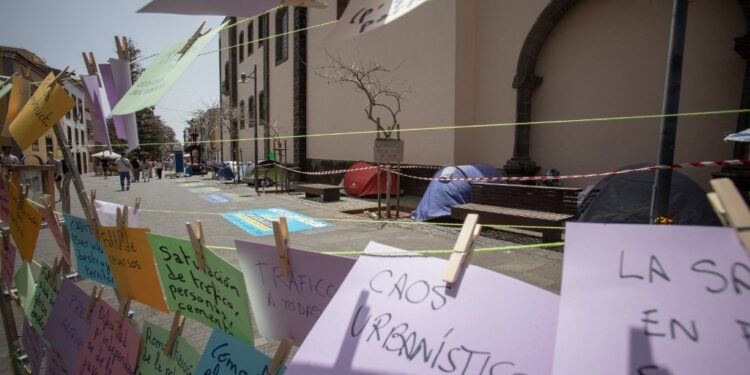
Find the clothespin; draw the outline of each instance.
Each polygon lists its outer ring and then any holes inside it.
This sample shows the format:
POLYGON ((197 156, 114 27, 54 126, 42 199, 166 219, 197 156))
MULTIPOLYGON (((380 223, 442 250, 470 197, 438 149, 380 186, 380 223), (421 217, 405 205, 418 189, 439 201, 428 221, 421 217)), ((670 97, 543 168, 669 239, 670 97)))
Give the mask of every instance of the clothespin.
POLYGON ((63 81, 63 80, 70 76, 74 74, 74 71, 68 72, 69 66, 66 66, 55 78, 51 86, 55 84, 55 83, 61 85, 62 87, 63 81))
POLYGON ((282 363, 286 361, 291 351, 293 344, 290 339, 283 339, 280 343, 269 367, 268 372, 269 375, 275 375, 278 369, 281 367, 282 363))
POLYGON ((282 0, 281 5, 299 6, 302 7, 313 8, 324 9, 328 7, 328 5, 324 3, 317 0, 282 0))
POLYGON ((283 277, 287 278, 291 277, 291 268, 288 256, 288 227, 286 218, 282 216, 278 221, 273 221, 272 223, 277 252, 279 259, 280 267, 283 277))
POLYGON ((102 87, 102 83, 100 78, 98 72, 96 61, 92 52, 89 53, 87 57, 86 52, 82 52, 83 59, 87 69, 88 74, 91 75, 96 76, 98 81, 99 87, 102 87))
POLYGON ((173 350, 176 340, 181 334, 184 327, 185 321, 185 317, 181 315, 181 314, 178 310, 174 315, 170 331, 169 337, 166 344, 164 354, 168 357, 172 357, 173 350))
POLYGON ((126 230, 128 226, 128 207, 124 206, 121 210, 118 206, 116 216, 116 237, 115 242, 118 249, 120 249, 122 244, 121 242, 126 230))
POLYGON ((204 255, 202 250, 205 240, 201 220, 196 220, 197 228, 197 233, 189 222, 186 223, 188 233, 193 249, 195 253, 198 266, 200 270, 204 270, 206 266, 204 255))
POLYGON ((26 198, 27 198, 29 189, 29 185, 27 184, 22 184, 20 185, 19 194, 18 205, 21 206, 26 198))
POLYGON ((126 37, 124 36, 119 37, 115 35, 115 41, 118 57, 119 59, 124 60, 130 61, 130 57, 128 49, 128 42, 126 37))
POLYGON ((50 285, 56 285, 54 284, 62 269, 65 261, 64 257, 59 259, 55 258, 48 282, 49 282, 50 285))
POLYGON ((465 220, 454 247, 453 252, 450 257, 448 267, 443 276, 443 281, 450 284, 454 283, 459 279, 463 266, 469 263, 474 249, 475 241, 481 230, 481 225, 478 224, 478 214, 468 214, 465 220))
POLYGON ((136 214, 140 207, 141 201, 141 197, 136 197, 135 200, 133 208, 133 214, 136 214))
POLYGON ((88 319, 94 308, 96 304, 99 300, 104 290, 104 287, 99 288, 97 294, 97 286, 95 286, 92 290, 88 306, 84 314, 84 319, 88 319))
POLYGON ((120 300, 120 306, 118 312, 118 316, 116 321, 115 330, 115 336, 119 336, 121 329, 122 322, 127 318, 127 314, 130 308, 131 300, 129 297, 121 297, 120 300))
POLYGON ((198 38, 204 35, 210 31, 211 29, 207 30, 205 33, 201 33, 203 28, 205 25, 205 20, 193 34, 183 47, 178 51, 178 54, 183 55, 189 50, 198 38))
POLYGON ((747 251, 750 255, 750 211, 742 196, 732 181, 729 178, 711 179, 711 185, 714 191, 713 195, 709 195, 709 200, 720 219, 725 225, 734 227, 740 240, 747 251))

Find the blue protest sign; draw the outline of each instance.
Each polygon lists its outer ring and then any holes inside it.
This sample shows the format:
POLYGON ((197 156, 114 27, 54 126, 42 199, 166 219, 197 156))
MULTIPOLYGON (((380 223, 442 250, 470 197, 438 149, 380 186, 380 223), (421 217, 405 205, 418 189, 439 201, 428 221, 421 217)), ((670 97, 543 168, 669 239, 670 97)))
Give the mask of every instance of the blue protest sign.
POLYGON ((297 213, 289 210, 278 208, 272 208, 270 209, 262 209, 238 211, 222 214, 223 217, 253 236, 263 236, 273 234, 272 221, 276 221, 282 216, 286 217, 289 232, 293 232, 330 227, 332 224, 297 213))
MULTIPOLYGON (((221 330, 214 329, 210 339, 204 350, 203 354, 194 374, 210 374, 214 375, 235 374, 267 374, 272 359, 241 340, 230 335, 221 330)), ((277 375, 283 375, 286 369, 283 365, 274 373, 277 375)))
POLYGON ((81 276, 109 286, 114 287, 115 283, 108 261, 108 259, 100 242, 94 237, 89 224, 85 219, 79 218, 68 214, 64 214, 66 225, 70 234, 76 259, 77 272, 81 276))

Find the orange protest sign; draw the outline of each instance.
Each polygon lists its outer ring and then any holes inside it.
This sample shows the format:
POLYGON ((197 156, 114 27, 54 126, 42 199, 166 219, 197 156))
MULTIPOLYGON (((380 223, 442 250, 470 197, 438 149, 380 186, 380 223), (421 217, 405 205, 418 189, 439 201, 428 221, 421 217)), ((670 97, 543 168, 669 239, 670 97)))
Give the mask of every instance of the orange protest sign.
POLYGON ((55 77, 51 72, 40 85, 10 125, 9 130, 11 135, 22 150, 31 146, 33 142, 45 133, 61 118, 71 109, 76 105, 75 101, 69 96, 59 84, 55 83, 55 77))
POLYGON ((31 262, 34 254, 39 233, 41 227, 42 215, 30 205, 25 198, 21 196, 21 193, 15 184, 8 183, 9 199, 8 205, 9 209, 10 233, 22 258, 27 262, 31 262))
POLYGON ((31 86, 29 81, 19 76, 14 76, 11 81, 12 87, 8 104, 7 111, 4 118, 4 124, 1 135, 5 138, 10 136, 9 130, 8 132, 9 125, 21 111, 28 100, 31 92, 31 86))

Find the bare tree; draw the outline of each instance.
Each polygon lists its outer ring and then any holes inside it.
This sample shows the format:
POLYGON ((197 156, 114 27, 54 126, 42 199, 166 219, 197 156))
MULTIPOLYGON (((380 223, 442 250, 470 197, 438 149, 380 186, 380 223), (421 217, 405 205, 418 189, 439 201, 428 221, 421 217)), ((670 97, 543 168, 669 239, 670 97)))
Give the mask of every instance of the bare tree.
MULTIPOLYGON (((238 130, 237 122, 243 119, 246 114, 241 112, 238 108, 230 106, 222 106, 216 102, 212 102, 192 111, 193 118, 189 122, 202 136, 203 140, 219 139, 218 148, 221 152, 223 161, 223 148, 221 143, 224 139, 236 143, 238 139, 238 130)), ((217 150, 217 142, 211 142, 210 150, 217 150)), ((232 156, 236 159, 236 155, 232 156)))
POLYGON ((360 92, 366 96, 367 103, 364 109, 367 119, 375 124, 378 132, 378 138, 392 139, 394 131, 399 138, 400 124, 397 119, 402 109, 402 103, 406 94, 411 92, 405 81, 396 79, 385 79, 399 68, 390 69, 374 62, 365 63, 351 61, 345 62, 340 58, 328 54, 328 65, 317 68, 315 74, 327 80, 329 84, 333 83, 352 84, 360 92), (387 118, 382 120, 381 115, 387 118))

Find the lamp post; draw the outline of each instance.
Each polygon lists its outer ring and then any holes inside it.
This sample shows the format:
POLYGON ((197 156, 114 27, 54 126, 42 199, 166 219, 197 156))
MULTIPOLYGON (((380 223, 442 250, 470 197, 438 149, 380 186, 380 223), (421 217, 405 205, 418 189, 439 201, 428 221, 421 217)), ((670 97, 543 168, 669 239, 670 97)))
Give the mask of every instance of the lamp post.
MULTIPOLYGON (((253 108, 254 118, 252 119, 254 122, 254 174, 255 188, 256 194, 259 194, 258 177, 258 130, 259 122, 257 90, 257 64, 254 64, 253 71, 249 78, 252 78, 254 82, 253 95, 253 108)), ((241 73, 240 83, 245 83, 248 77, 245 73, 241 73)))

